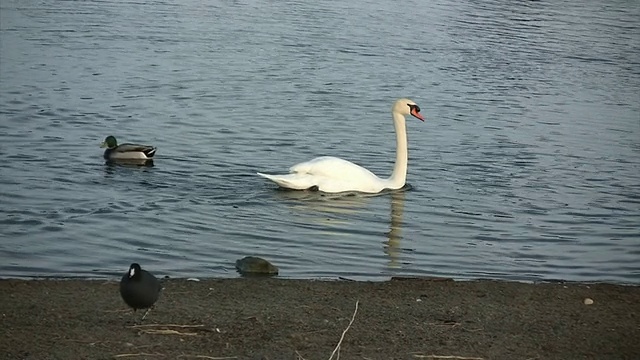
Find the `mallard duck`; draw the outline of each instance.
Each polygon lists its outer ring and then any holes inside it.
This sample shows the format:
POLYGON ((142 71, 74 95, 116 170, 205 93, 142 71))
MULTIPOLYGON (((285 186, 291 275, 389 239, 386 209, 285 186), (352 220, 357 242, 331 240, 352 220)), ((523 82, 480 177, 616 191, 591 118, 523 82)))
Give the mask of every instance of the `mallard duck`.
POLYGON ((101 146, 103 148, 107 148, 104 153, 104 159, 109 160, 151 160, 156 152, 156 148, 152 146, 137 144, 131 144, 127 143, 118 145, 115 136, 107 136, 101 146))

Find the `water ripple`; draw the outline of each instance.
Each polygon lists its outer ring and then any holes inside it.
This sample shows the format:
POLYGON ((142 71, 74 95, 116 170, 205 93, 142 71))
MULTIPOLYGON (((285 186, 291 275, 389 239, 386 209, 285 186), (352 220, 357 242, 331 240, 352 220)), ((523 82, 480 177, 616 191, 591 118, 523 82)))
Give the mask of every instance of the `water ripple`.
POLYGON ((66 276, 71 277, 115 277, 135 260, 163 276, 236 276, 234 260, 247 255, 264 256, 279 265, 282 277, 343 277, 374 280, 403 275, 499 278, 526 281, 559 279, 635 283, 640 280, 638 220, 640 216, 640 110, 636 96, 640 83, 637 7, 626 2, 558 4, 541 2, 459 2, 440 0, 409 12, 393 3, 336 3, 329 7, 315 2, 215 3, 196 1, 8 1, 1 3, 0 100, 0 253, 2 277, 66 276), (408 121, 410 148, 409 189, 372 196, 331 196, 306 192, 284 192, 254 175, 256 171, 285 171, 291 164, 320 155, 340 155, 387 177, 393 165, 393 131, 388 112, 392 99, 409 95, 421 105, 428 121, 408 121), (159 148, 155 167, 105 166, 98 145, 110 133, 122 141, 151 143, 159 148))

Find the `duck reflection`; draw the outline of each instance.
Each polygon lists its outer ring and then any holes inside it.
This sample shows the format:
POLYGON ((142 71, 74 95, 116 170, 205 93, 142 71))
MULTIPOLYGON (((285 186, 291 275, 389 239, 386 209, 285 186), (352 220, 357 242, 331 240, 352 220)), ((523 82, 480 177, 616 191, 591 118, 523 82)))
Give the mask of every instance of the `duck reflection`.
POLYGON ((118 170, 118 168, 134 169, 138 169, 144 172, 149 170, 154 167, 153 160, 149 160, 143 161, 140 160, 136 161, 129 161, 106 161, 104 164, 105 177, 110 177, 114 175, 118 170))
POLYGON ((153 159, 120 159, 118 160, 109 160, 105 161, 105 165, 110 166, 116 166, 118 165, 128 167, 153 167, 154 163, 153 159))

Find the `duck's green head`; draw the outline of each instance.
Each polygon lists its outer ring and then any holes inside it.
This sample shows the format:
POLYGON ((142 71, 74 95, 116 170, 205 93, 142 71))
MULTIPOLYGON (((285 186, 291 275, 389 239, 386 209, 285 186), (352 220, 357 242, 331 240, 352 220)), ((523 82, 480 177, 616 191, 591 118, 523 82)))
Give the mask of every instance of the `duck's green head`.
POLYGON ((101 145, 100 147, 104 148, 108 148, 111 149, 117 147, 117 141, 115 137, 113 136, 107 136, 104 141, 101 145))

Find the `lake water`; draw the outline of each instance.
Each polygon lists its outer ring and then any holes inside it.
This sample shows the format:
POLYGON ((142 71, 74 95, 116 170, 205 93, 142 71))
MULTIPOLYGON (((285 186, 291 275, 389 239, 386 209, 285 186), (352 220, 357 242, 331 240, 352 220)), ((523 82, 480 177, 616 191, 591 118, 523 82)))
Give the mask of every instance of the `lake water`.
POLYGON ((447 276, 459 279, 492 278, 526 281, 556 279, 640 284, 640 1, 446 1, 198 1, 194 0, 120 1, 2 0, 0 11, 0 277, 70 277, 115 278, 135 260, 158 275, 177 277, 235 277, 234 260, 249 255, 263 256, 280 267, 280 276, 291 278, 347 278, 381 281, 392 276, 447 276), (409 189, 372 196, 324 196, 318 193, 281 191, 255 172, 285 172, 290 165, 321 155, 337 155, 365 166, 383 177, 391 173, 395 147, 390 107, 398 97, 410 97, 421 106, 426 123, 409 118, 409 189), (123 142, 151 143, 159 148, 154 167, 105 166, 99 144, 110 133, 123 142))

